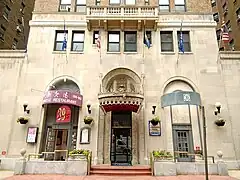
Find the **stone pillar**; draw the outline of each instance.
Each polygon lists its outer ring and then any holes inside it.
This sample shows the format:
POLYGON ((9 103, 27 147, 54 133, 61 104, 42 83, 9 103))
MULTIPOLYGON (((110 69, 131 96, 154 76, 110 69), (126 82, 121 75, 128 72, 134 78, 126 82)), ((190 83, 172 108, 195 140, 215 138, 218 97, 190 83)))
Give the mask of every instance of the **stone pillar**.
POLYGON ((223 155, 222 151, 218 151, 217 154, 218 158, 219 158, 217 162, 218 172, 219 175, 222 176, 228 176, 228 171, 227 164, 223 161, 222 157, 223 155))
POLYGON ((26 152, 26 151, 25 149, 21 149, 20 152, 20 153, 22 157, 18 160, 17 160, 15 164, 14 175, 20 175, 25 174, 26 160, 25 156, 26 152))

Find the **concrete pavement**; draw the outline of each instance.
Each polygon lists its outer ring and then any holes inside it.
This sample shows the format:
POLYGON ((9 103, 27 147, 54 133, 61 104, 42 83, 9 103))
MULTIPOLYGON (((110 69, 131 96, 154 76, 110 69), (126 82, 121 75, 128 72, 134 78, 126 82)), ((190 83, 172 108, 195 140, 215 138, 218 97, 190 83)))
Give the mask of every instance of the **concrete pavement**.
POLYGON ((13 171, 6 171, 0 170, 0 180, 2 180, 8 177, 13 176, 13 171))

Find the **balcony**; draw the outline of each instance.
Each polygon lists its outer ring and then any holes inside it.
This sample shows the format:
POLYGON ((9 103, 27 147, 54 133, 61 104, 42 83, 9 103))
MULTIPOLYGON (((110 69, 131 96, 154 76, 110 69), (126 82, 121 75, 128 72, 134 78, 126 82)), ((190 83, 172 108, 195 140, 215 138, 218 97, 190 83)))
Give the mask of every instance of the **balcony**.
POLYGON ((86 19, 88 23, 88 29, 90 30, 93 28, 97 28, 102 27, 106 30, 109 28, 121 28, 122 30, 125 28, 136 28, 139 30, 141 30, 144 24, 146 28, 155 28, 156 26, 157 21, 158 17, 158 8, 156 7, 145 6, 141 7, 119 6, 121 7, 111 6, 106 7, 100 6, 90 6, 92 7, 87 7, 87 14, 86 19))

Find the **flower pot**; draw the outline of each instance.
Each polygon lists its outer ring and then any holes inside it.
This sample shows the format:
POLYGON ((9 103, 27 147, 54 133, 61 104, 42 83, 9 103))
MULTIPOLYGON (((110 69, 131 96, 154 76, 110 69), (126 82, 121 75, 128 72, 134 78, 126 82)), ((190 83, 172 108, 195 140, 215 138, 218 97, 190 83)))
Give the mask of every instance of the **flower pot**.
POLYGON ((150 121, 153 126, 159 125, 158 124, 159 122, 158 121, 154 121, 152 120, 150 121))
POLYGON ((27 124, 28 122, 29 121, 25 119, 21 119, 19 120, 20 124, 27 124))
POLYGON ((91 124, 93 120, 84 120, 84 123, 90 125, 91 124))
POLYGON ((224 126, 225 125, 225 121, 215 121, 215 124, 218 126, 224 126))

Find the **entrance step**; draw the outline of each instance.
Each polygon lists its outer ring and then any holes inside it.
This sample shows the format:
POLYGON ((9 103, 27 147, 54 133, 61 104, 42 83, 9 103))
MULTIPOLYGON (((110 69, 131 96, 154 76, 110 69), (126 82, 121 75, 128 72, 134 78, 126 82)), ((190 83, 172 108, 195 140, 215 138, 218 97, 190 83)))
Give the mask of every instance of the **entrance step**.
POLYGON ((93 166, 92 166, 90 171, 90 175, 95 175, 112 176, 151 176, 151 170, 150 166, 119 166, 101 165, 95 165, 93 166))

